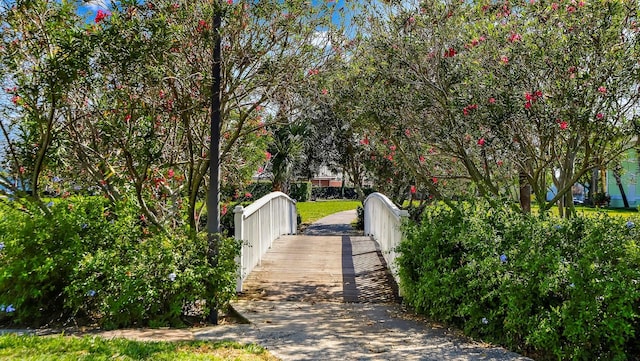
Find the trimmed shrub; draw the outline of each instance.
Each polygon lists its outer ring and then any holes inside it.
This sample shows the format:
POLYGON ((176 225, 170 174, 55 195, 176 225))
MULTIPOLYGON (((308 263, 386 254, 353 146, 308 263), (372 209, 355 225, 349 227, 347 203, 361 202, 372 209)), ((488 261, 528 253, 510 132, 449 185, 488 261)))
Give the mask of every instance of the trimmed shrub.
POLYGON ((295 200, 299 202, 305 202, 311 199, 312 190, 312 186, 311 182, 298 182, 290 184, 290 197, 295 200))
POLYGON ((198 300, 217 300, 217 304, 203 305, 203 315, 210 307, 222 308, 235 294, 235 256, 239 251, 239 247, 233 239, 222 239, 218 267, 214 269, 209 266, 206 259, 207 244, 205 235, 189 236, 187 231, 174 234, 155 232, 138 213, 136 205, 124 202, 113 206, 101 197, 80 197, 76 199, 58 200, 50 205, 49 216, 38 209, 15 209, 6 204, 0 204, 0 303, 0 320, 37 326, 50 321, 65 321, 70 318, 88 318, 99 323, 106 328, 136 326, 181 326, 181 316, 198 300), (217 283, 205 287, 212 280, 217 283))
POLYGON ((478 200, 459 213, 442 205, 426 208, 421 225, 411 225, 406 228, 406 239, 399 247, 400 278, 406 301, 416 309, 434 319, 458 326, 471 336, 485 339, 534 356, 538 359, 568 359, 577 360, 596 359, 619 360, 628 359, 637 352, 637 337, 640 333, 640 257, 639 232, 634 222, 610 217, 603 213, 594 217, 580 215, 566 221, 546 216, 539 217, 521 214, 508 205, 493 208, 478 200))
MULTIPOLYGON (((313 187, 311 197, 311 199, 350 199, 354 200, 358 199, 358 195, 354 187, 345 187, 343 196, 343 189, 340 187, 313 187)), ((365 197, 376 191, 368 187, 363 189, 365 197)))

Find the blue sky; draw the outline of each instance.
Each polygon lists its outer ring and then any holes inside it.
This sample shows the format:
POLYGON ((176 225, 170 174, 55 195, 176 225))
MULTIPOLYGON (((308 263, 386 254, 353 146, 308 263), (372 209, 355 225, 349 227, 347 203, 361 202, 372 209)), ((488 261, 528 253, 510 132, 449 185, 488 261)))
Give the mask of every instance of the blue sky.
MULTIPOLYGON (((79 14, 90 18, 100 9, 109 9, 110 0, 90 0, 92 1, 80 1, 84 3, 79 8, 79 14)), ((348 7, 345 6, 346 0, 331 1, 335 3, 336 9, 346 9, 342 11, 348 12, 348 7)), ((340 16, 339 12, 335 12, 333 16, 333 21, 337 23, 340 21, 340 16)), ((315 5, 326 2, 326 0, 313 0, 311 4, 315 5)))

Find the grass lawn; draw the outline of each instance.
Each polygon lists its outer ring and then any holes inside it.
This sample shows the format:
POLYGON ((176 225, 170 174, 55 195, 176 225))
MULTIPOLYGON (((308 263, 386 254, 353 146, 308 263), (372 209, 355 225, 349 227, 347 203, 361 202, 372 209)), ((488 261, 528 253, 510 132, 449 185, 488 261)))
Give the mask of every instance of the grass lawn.
POLYGON ((85 337, 81 338, 65 336, 53 336, 49 337, 31 336, 4 335, 0 337, 0 359, 5 360, 127 360, 169 360, 173 361, 188 360, 262 360, 274 361, 278 360, 258 345, 242 345, 231 342, 210 342, 200 341, 178 342, 142 342, 120 339, 108 340, 97 337, 85 337))
POLYGON ((303 224, 310 224, 324 217, 338 212, 355 209, 362 204, 361 202, 356 200, 328 200, 322 201, 299 202, 296 204, 297 210, 301 217, 303 224))
MULTIPOLYGON (((575 208, 577 213, 589 216, 590 215, 595 215, 600 212, 601 212, 613 217, 619 217, 623 218, 636 217, 640 216, 640 213, 635 209, 611 208, 597 208, 581 206, 576 206, 575 208)), ((556 206, 555 206, 550 209, 551 215, 558 215, 558 210, 556 206)), ((538 207, 532 204, 532 212, 537 213, 538 211, 538 207)))

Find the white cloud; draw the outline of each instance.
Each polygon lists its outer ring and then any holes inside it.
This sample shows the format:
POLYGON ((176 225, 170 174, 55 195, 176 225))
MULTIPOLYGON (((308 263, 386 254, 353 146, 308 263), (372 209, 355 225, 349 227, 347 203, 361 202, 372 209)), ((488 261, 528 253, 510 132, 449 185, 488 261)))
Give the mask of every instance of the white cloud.
POLYGON ((91 10, 96 11, 100 9, 108 9, 108 7, 107 0, 91 0, 85 2, 84 6, 91 10))
POLYGON ((316 31, 311 39, 311 44, 316 47, 323 49, 329 47, 331 44, 329 39, 329 35, 327 31, 316 31))

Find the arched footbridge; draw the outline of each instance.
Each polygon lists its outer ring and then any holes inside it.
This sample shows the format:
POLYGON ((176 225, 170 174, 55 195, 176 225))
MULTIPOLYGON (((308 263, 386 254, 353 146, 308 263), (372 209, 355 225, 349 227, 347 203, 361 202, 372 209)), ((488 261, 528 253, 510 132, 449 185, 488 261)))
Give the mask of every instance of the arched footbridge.
POLYGON ((372 193, 364 202, 364 215, 365 227, 364 234, 339 224, 349 224, 354 218, 354 213, 336 214, 334 222, 310 228, 302 234, 297 234, 297 215, 294 201, 280 191, 266 195, 246 208, 239 206, 235 208, 235 237, 243 242, 242 253, 238 259, 239 269, 237 289, 244 297, 274 301, 376 303, 393 302, 398 296, 395 248, 401 240, 401 223, 407 212, 399 209, 385 196, 379 193, 372 193))

